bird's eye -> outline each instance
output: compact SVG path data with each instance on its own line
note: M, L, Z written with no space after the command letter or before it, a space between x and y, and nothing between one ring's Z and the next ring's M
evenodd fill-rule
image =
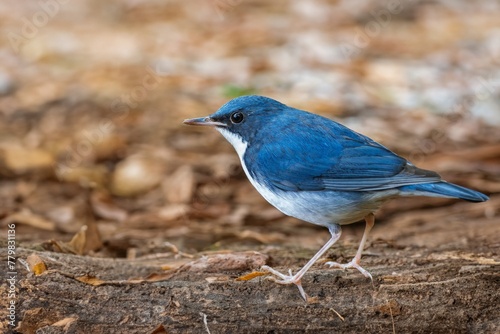
M235 124L241 123L243 121L244 117L243 113L239 112L234 112L230 117L231 122Z

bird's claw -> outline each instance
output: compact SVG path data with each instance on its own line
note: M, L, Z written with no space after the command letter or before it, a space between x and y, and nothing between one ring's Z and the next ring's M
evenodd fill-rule
M366 277L373 281L372 275L366 270L360 266L359 261L360 260L354 259L349 262L350 263L344 264L338 264L340 263L329 261L331 262L327 262L324 264L330 266L330 268L339 268L343 270L351 268L357 269L358 271Z
M266 271L275 276L267 278L268 279L279 284L286 285L292 284L296 285L303 299L307 301L308 300L308 296L305 292L301 284L301 278L293 274L290 268L289 271L289 275L285 275L274 269L266 265L261 267L261 270Z
M260 268L264 271L266 271L275 276L267 278L279 284L287 285L290 284L300 284L300 278L298 281L296 278L293 274L290 268L289 271L289 275L287 275L283 274L276 270L266 265L265 265Z

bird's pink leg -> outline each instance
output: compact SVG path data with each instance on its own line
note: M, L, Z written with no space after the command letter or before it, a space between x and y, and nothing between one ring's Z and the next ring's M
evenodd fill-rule
M362 253L369 233L372 228L373 228L375 219L373 214L371 212L365 219L366 224L363 236L356 254L354 258L350 262L346 264L340 264L336 262L328 262L324 264L329 266L343 269L354 268L361 272L364 276L373 280L372 276L370 273L360 266L360 262Z
M261 269L270 273L276 276L271 278L274 281L280 284L294 284L297 286L302 297L307 301L307 295L304 290L301 284L301 280L304 275L317 260L340 238L341 234L341 229L339 225L332 225L329 229L331 236L330 240L299 270L294 276L290 269L288 275L283 274L272 268L268 266L263 266Z

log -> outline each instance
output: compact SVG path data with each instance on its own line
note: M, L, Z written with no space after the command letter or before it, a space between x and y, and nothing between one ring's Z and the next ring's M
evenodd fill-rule
M500 329L499 297L500 277L498 261L486 256L474 255L475 244L466 243L458 250L451 247L428 249L424 246L399 246L379 240L372 243L362 263L373 275L373 282L353 270L344 271L328 269L317 263L304 277L303 286L311 298L305 303L295 287L276 284L262 276L246 281L237 281L236 278L249 273L266 263L286 272L285 266L298 269L315 251L292 248L264 248L262 252L234 252L207 255L196 259L170 260L174 269L166 270L165 262L117 260L18 248L17 257L21 259L36 255L46 264L47 270L37 275L18 263L16 307L17 322L15 327L4 325L2 332L9 333L303 333L498 333ZM2 318L7 319L8 298L2 298ZM5 284L7 277L4 271L2 276L2 297L8 288ZM329 254L334 260L339 252L338 247L333 247ZM481 243L484 250L499 245ZM2 247L2 256L6 259L6 247ZM354 246L347 253L354 253Z

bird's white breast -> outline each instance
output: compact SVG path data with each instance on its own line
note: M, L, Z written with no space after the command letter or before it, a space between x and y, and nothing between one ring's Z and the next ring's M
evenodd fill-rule
M248 146L248 142L245 142L240 136L229 131L227 129L218 127L217 129L235 149L240 159L242 167L247 177L251 183L262 196L270 203L277 208L283 212L281 208L285 205L289 205L289 203L285 203L282 197L278 196L267 187L264 186L252 177L248 170L244 160L244 156ZM286 212L283 213L287 214Z

